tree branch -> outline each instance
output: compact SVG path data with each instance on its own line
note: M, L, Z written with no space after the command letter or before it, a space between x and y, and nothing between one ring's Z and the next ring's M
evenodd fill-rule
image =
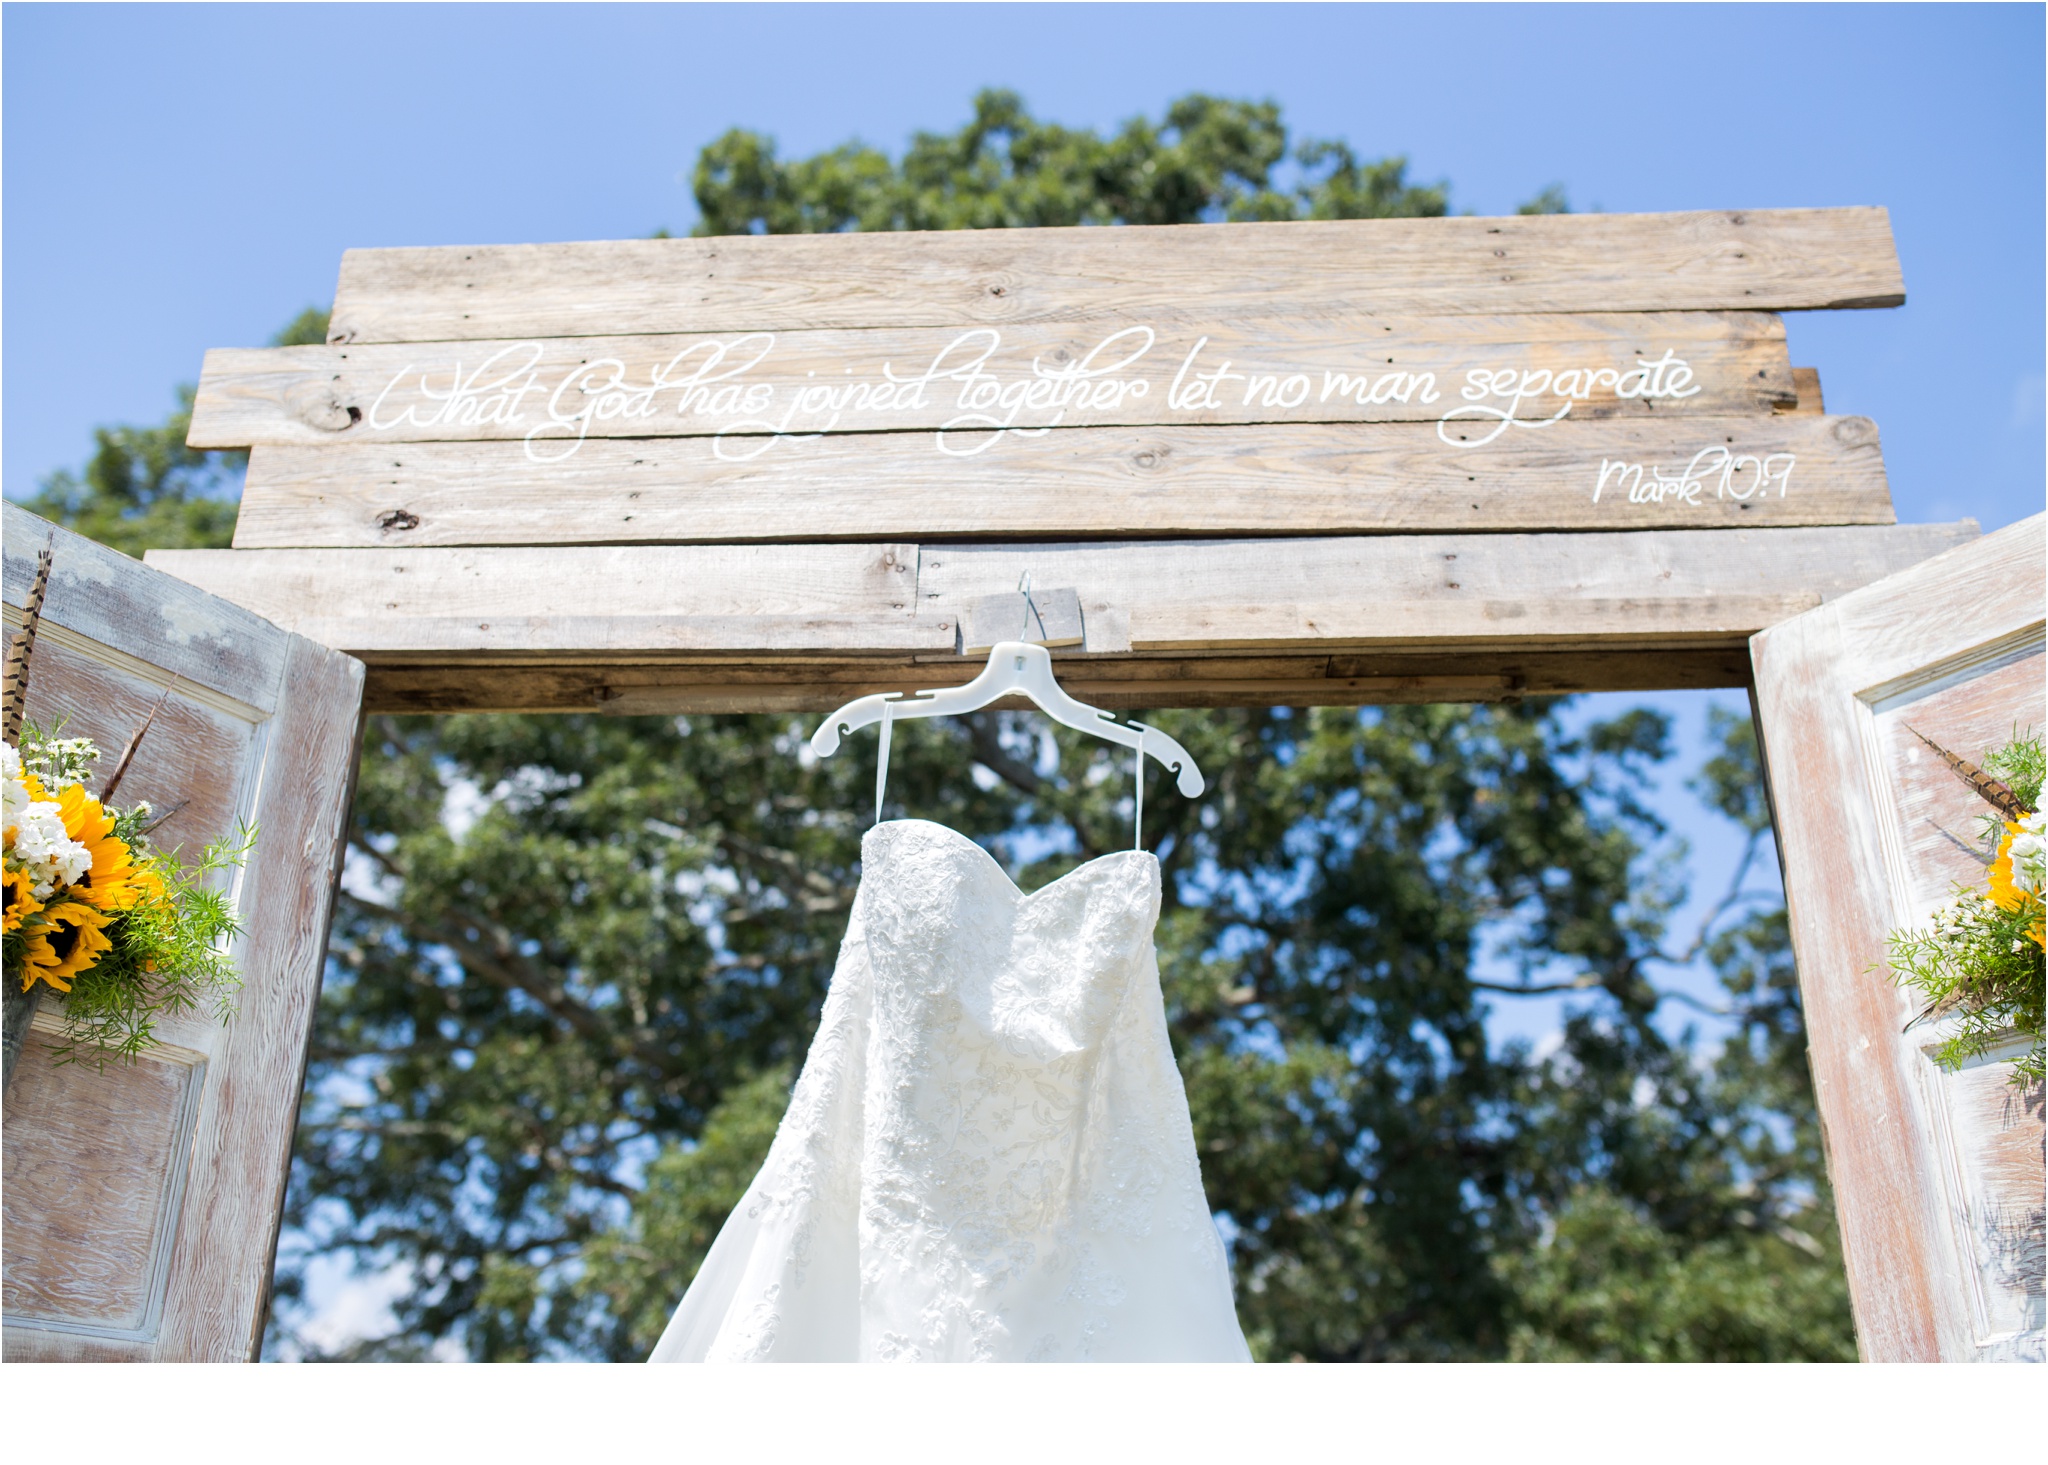
M640 1059L674 1082L682 1076L670 1072L670 1056L646 1028L622 1030L570 995L562 985L520 953L511 933L502 925L451 905L445 909L456 924L430 919L403 908L365 902L388 914L416 939L448 947L462 960L463 966L504 989L523 992L566 1026L624 1057ZM405 873L387 856L366 845L357 844L378 866L403 882ZM490 941L488 947L457 927L472 927Z

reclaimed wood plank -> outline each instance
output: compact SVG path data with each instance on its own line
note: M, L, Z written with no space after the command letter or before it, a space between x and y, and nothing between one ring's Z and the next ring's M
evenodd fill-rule
M692 546L682 550L638 546L342 551L150 551L148 563L326 644L345 649L512 655L573 648L593 655L730 649L802 651L825 647L879 651L951 650L954 633L917 617L917 546L886 544Z
M1482 701L1592 691L1637 691L1746 686L1749 660L1742 646L1688 646L1636 650L1541 650L1506 648L1468 652L1267 657L1193 656L1080 657L1060 664L1061 683L1098 706L1117 708L1367 705L1407 702ZM365 706L375 712L552 712L593 710L617 714L826 712L868 691L910 691L965 681L979 669L980 661L880 658L835 662L815 657L793 662L729 661L708 664L503 661L419 664L371 658Z
M278 668L284 695L268 730L262 787L253 812L259 840L236 897L245 932L237 954L242 983L235 1015L214 1058L191 1139L191 1170L176 1248L172 1252L157 1357L171 1361L249 1361L260 1347L314 1011L322 978L333 898L341 867L357 761L364 668L348 656L294 636Z
M1427 535L1342 538L1038 544L562 547L555 549L152 551L150 563L385 668L525 663L538 679L548 664L781 663L781 680L801 684L816 666L884 657L951 657L960 619L979 597L1012 592L1026 572L1036 584L1076 589L1091 650L1301 653L1408 646L1532 649L1740 648L1754 630L1974 537L1969 522L1952 525L1540 535ZM694 680L732 681L714 667Z
M714 331L976 325L1028 321L1084 321L1115 313L1317 317L1332 313L1505 314L1540 312L1851 308L1902 304L1905 293L1886 211L1880 207L933 232L729 237L526 245L350 250L343 259L329 339L335 343Z
M1861 1350L1866 1360L1889 1361L2041 1356L2040 1314L2023 1296L2038 1285L2038 1241L2031 1274L2002 1251L2010 1221L2039 1236L2042 1185L2039 1088L1993 1111L1978 1100L2011 1075L2009 1059L1976 1077L1942 1075L1930 1065L1928 1046L1939 1038L1912 1025L1919 1001L1885 974L1885 932L1915 916L1929 873L1916 867L1914 821L1928 812L1912 795L1916 778L1894 763L1904 743L1887 731L1893 720L1963 718L1953 732L1986 737L1988 728L2039 723L2043 708L2039 680L2006 674L2033 654L2043 637L2044 516L2037 516L1899 571L1753 637L1757 709L1786 882L1813 1071ZM2015 1103L2028 1120L2019 1137L2008 1133ZM2000 1331L1998 1317L2023 1319L2020 1332ZM2024 1165L1998 1160L2022 1152Z
M1511 433L1484 447L1447 447L1435 427L1420 424L1064 429L1023 445L1003 443L973 458L947 456L923 434L868 434L806 442L778 442L747 462L720 461L714 444L690 440L593 440L565 463L532 464L517 443L257 447L252 456L234 542L237 548L423 546L986 537L1153 537L1171 535L1626 529L1891 523L1893 515L1876 428L1867 418L1762 417L1744 419L1576 422Z
M927 615L956 616L959 608L1030 573L1034 582L1077 587L1087 617L1113 607L1129 615L1131 645L1142 650L1189 646L1456 643L1600 646L1650 638L1675 643L1743 637L1817 598L1823 602L1976 536L1975 524L1752 530L1670 530L1630 534L1430 535L1284 540L929 546L920 553L919 596Z
M5 1113L5 1237L4 1310L9 1323L86 1329L111 1341L144 1342L152 1336L162 1299L162 1266L171 1248L186 1173L181 1154L191 1127L194 1094L206 1069L196 1055L159 1056L97 1070L90 1064L58 1065L50 1033L40 1028L29 1035Z
M346 442L521 441L551 459L588 437L652 437L952 429L961 442L989 419L1020 427L1357 421L1434 421L1473 404L1539 421L1565 409L1573 416L1740 416L1795 405L1798 397L1780 318L1760 311L1645 314L1322 318L1270 321L1224 316L1163 329L1140 319L995 327L801 331L209 350L187 439L195 449Z
M1792 373L1796 398L1788 405L1780 405L1777 410L1804 415L1825 415L1824 397L1818 371L1814 368L1794 367Z
M211 600L177 579L147 569L133 559L27 512L9 501L0 512L0 561L4 561L5 604L19 611L33 579L36 556L54 534L55 557L44 609L44 626L61 626L87 641L115 649L127 664L155 666L162 681L172 676L219 693L262 714L272 711L277 690L274 668L285 638L277 628L233 605Z

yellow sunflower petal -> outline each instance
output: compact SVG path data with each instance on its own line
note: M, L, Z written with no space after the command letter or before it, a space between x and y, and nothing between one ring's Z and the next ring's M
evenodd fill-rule
M1988 897L1993 904L2004 910L2016 910L2025 902L2028 893L2018 888L2013 879L2011 845L2019 830L2018 823L2008 822L2006 826L2008 832L1998 846L1996 855L1988 873Z
M113 944L104 929L112 916L82 902L67 899L48 905L42 914L48 924L46 932L29 941L24 984L24 991L38 978L63 991L70 991L70 978L90 969Z
M67 788L58 801L67 834L86 848L92 858L88 871L69 889L71 894L105 911L119 911L135 904L136 894L129 883L133 868L131 847L112 835L116 820L78 784Z
M9 934L19 929L25 919L43 910L43 903L33 895L33 878L26 869L8 868L4 872L4 931Z
M22 991L29 991L38 979L43 979L55 990L67 992L71 989L68 980L50 975L50 970L57 965L58 960L51 946L49 932L41 930L27 939L24 950L24 966L22 974Z

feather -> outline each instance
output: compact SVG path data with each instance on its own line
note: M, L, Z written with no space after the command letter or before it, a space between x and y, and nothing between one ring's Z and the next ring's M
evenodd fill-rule
M151 724L170 698L178 683L178 676L174 674L170 683L128 742L107 780L99 797L103 806L110 802Z
M2030 812L2010 787L1972 763L1950 752L1916 729L1906 724L1908 730L1935 752L1953 772L2008 820L2017 820Z
M4 671L4 694L0 694L0 733L10 745L18 742L24 716L28 669L54 556L54 534L53 530L46 546L38 555L36 575L23 609L23 624L10 644Z

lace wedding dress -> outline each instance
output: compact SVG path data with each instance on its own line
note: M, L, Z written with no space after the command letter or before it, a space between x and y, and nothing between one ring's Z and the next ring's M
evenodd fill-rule
M923 820L898 820L874 826L863 839L863 875L818 1031L765 1164L716 1240L649 1361L1250 1360L1234 1311L1224 1251L1204 1198L1183 1086L1170 1051L1152 939L1161 896L1158 861L1139 849L1102 856L1026 897L988 853L957 832Z

